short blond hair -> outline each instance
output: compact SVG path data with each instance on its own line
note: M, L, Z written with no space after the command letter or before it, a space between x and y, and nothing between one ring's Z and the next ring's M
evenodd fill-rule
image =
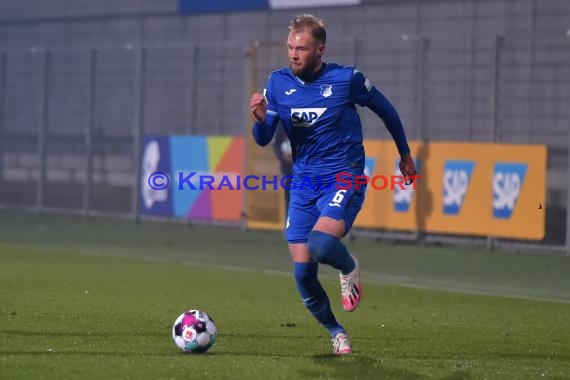
M306 13L302 13L294 17L290 22L289 30L294 31L299 31L308 30L313 38L320 43L325 44L326 42L326 31L324 22L319 18L311 14Z

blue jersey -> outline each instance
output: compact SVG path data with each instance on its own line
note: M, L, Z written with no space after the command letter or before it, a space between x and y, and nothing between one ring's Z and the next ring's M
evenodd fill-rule
M256 140L260 145L266 145L271 139L278 121L281 120L291 143L294 161L294 175L311 176L330 176L342 172L359 173L363 172L365 155L362 143L363 139L362 126L355 105L368 106L382 119L392 134L401 154L409 152L406 140L400 120L395 110L385 97L373 86L355 66L343 66L324 62L320 73L312 82L306 82L293 75L289 67L273 72L269 77L264 92L268 104L265 125L255 124L253 132Z

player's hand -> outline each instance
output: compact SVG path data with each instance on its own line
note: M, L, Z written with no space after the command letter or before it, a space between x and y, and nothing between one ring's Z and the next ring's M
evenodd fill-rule
M417 175L417 171L412 157L410 153L401 156L401 160L399 166L401 172L404 176L406 181L405 184L408 185L412 184Z
M255 118L258 122L263 124L265 122L265 118L267 110L267 102L263 94L259 93L253 93L250 100L250 109Z

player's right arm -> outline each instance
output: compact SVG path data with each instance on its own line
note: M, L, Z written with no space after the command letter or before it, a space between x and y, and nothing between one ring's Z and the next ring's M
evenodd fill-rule
M252 130L253 137L257 144L261 146L266 146L273 138L276 127L279 121L276 104L273 100L272 93L272 89L271 76L269 77L264 94L258 93L253 93L250 100L250 109L255 119Z
M353 73L351 84L351 99L356 103L362 106L366 106L369 108L381 118L393 138L401 157L399 167L406 180L406 184L411 184L416 176L417 172L410 150L404 130L403 126L397 111L387 98L374 86L365 77L359 70L355 69Z

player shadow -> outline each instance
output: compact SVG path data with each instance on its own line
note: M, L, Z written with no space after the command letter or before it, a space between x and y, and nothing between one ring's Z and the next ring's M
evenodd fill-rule
M420 243L424 243L427 231L427 219L433 214L433 206L434 200L433 195L428 185L428 181L430 173L428 168L430 152L430 145L429 141L422 141L417 153L417 159L419 163L418 174L422 177L417 179L417 189L416 194L417 198L415 204L415 211L417 235L417 239Z
M391 366L385 365L381 356L367 353L360 353L356 350L353 354L346 356L341 356L330 353L325 355L313 355L313 363L317 366L326 366L334 372L330 377L352 379L356 378L373 379L423 379L428 377L419 375L411 371L400 368L395 368ZM323 371L318 369L304 369L297 371L299 377L308 378L318 378L322 377Z
M355 378L378 379L423 379L432 378L402 368L398 368L385 364L398 360L407 359L417 361L475 360L479 358L526 360L532 359L539 360L557 360L567 363L570 359L570 355L565 354L514 352L464 352L434 353L428 356L422 353L398 355L393 355L387 358L365 352L354 351L351 355L341 357L332 353L312 356L315 365L325 366L334 371L331 375L327 374L327 377L351 379ZM438 379L446 380L474 379L474 375L469 370L457 369ZM318 378L323 377L323 371L315 369L298 370L299 377Z

